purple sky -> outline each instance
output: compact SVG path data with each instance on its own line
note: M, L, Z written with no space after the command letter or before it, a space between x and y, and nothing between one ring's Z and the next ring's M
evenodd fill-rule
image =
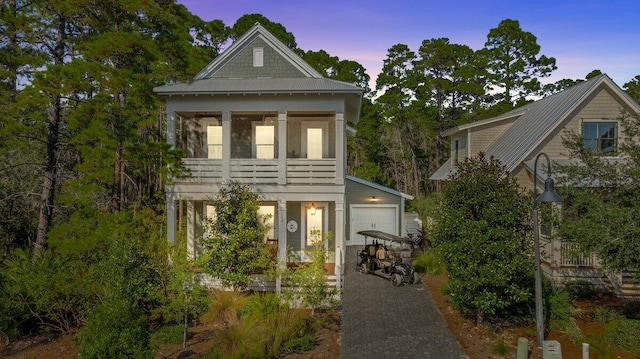
M230 27L244 14L259 13L274 22L280 23L295 36L298 47L304 50L323 50L343 60L353 60L363 65L372 79L372 88L375 88L375 80L382 67L388 49L395 44L404 43L417 52L422 40L444 37L450 38L450 42L467 45L476 50L483 47L488 32L506 18L518 20L522 29L535 35L541 48L540 54L556 58L558 69L543 83L554 82L563 78L582 79L592 70L598 69L610 76L620 87L640 73L640 1L602 0L511 1L495 0L491 1L475 0L462 1L402 0L280 0L276 1L256 0L177 0L204 20L220 19Z

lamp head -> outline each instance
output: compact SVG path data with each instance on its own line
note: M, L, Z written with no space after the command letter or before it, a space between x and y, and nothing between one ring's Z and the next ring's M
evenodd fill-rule
M555 192L554 187L554 181L551 177L547 177L545 181L545 189L543 193L535 199L535 203L549 203L547 202L562 203L562 198Z

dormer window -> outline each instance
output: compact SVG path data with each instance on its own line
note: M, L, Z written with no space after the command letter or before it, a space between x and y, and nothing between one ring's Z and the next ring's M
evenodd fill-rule
M263 67L264 65L264 48L259 47L261 48L253 48L253 67Z

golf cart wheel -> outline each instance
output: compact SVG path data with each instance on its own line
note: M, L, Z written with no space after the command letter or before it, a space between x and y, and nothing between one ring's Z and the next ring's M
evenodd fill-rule
M398 273L394 273L393 275L392 273L391 281L393 285L393 286L398 287L402 285L403 284L403 280L402 276Z
M421 280L418 273L416 272L415 271L412 275L410 283L412 284L416 284L420 283Z
M360 273L363 274L367 274L369 272L368 267L368 263L365 262L360 265Z

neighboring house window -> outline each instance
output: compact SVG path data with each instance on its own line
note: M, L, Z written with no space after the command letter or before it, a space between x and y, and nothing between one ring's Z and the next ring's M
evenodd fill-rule
M255 133L255 139L254 148L255 158L260 159L274 159L275 149L275 127L271 125L255 125L254 129Z
M262 48L253 48L253 67L263 67L264 65L264 49Z
M583 122L582 128L583 138L583 143L585 148L594 150L597 153L605 155L617 155L617 141L618 137L617 124L616 122Z
M324 121L302 121L302 135L301 133L303 158L314 159L328 158L328 122Z
M218 125L207 126L206 140L207 148L207 158L212 159L222 159L222 126Z

